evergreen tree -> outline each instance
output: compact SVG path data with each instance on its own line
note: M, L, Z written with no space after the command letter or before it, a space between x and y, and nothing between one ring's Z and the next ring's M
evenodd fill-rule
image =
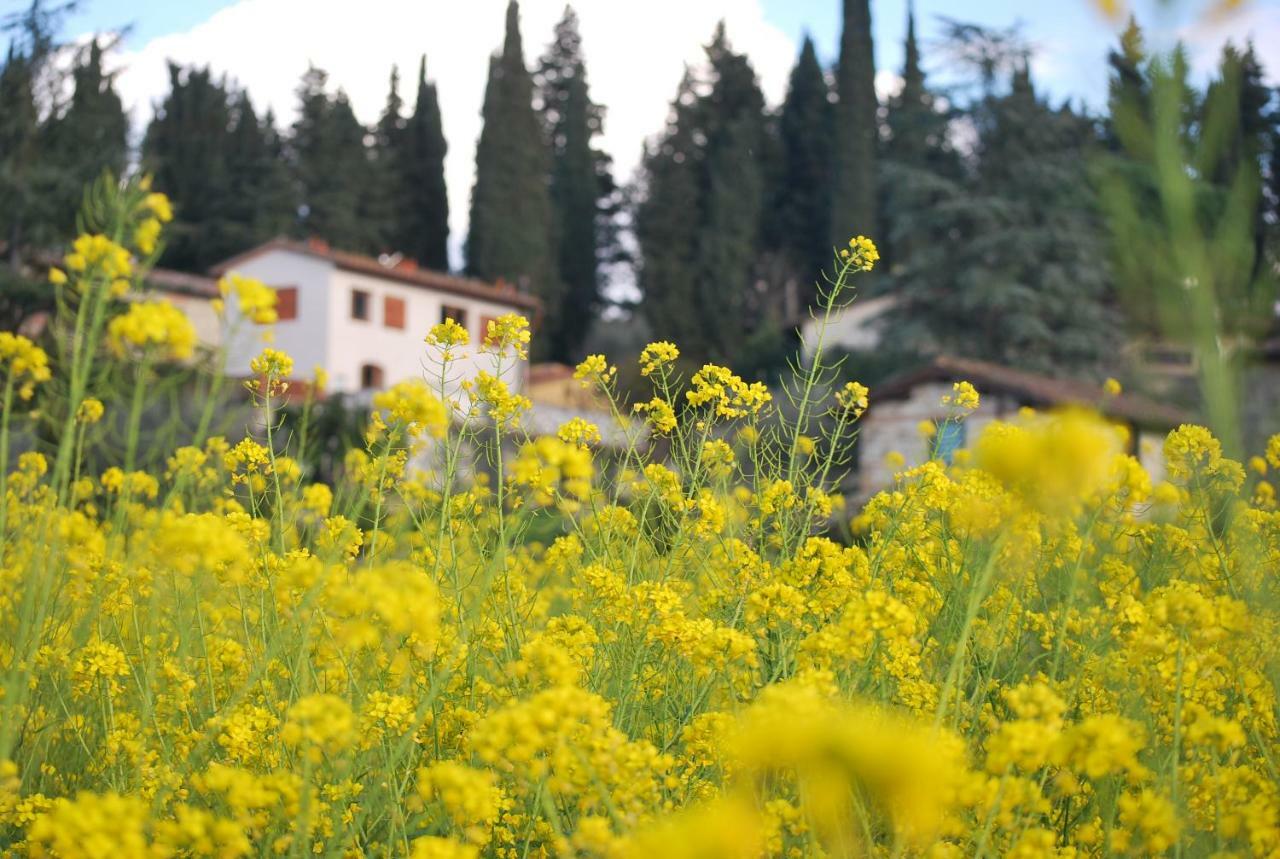
M300 106L291 141L292 156L303 205L299 231L305 237L319 237L342 249L368 253L383 250L382 241L386 225L368 217L376 188L370 154L365 144L366 130L357 120L347 97L341 90L331 95L326 90L327 74L312 66L304 75L298 90Z
M43 131L42 156L49 168L44 172L53 180L45 192L52 219L68 234L73 230L75 213L79 211L85 188L108 170L118 178L126 168L128 122L120 99L115 91L112 78L104 72L102 47L96 37L81 54L71 73L74 87L70 101L63 112L49 121Z
M424 266L443 271L449 270L448 248L449 212L444 162L447 149L435 85L427 80L425 55L420 62L416 97L413 112L397 135L395 161L401 192L394 233L394 246Z
M1115 344L1117 321L1111 306L1111 279L1102 251L1105 234L1098 220L1097 201L1084 167L1095 136L1092 122L1066 107L1054 108L1037 96L1024 62L1015 72L1009 93L987 96L972 112L979 132L976 173L970 179L937 177L936 196L927 225L934 242L916 247L894 279L899 300L893 336L918 352L941 350L1051 373L1096 372Z
M533 80L524 62L517 1L511 0L507 8L505 41L501 53L492 56L482 112L484 122L476 152L476 177L472 194L466 251L468 272L490 281L501 279L523 285L542 300L546 331L559 331L562 316L567 310L562 283L557 272L553 213L548 185L549 159L541 125L533 106ZM535 349L545 355L547 344L540 342Z
M288 233L293 225L297 207L288 168L283 159L282 143L274 125L274 116L269 112L261 121L257 117L247 92L242 91L234 98L231 111L232 123L227 149L229 168L228 204L225 216L229 225L228 241L243 250L276 236Z
M686 353L695 355L710 352L704 320L695 310L698 285L696 256L702 228L702 162L700 108L694 76L687 69L674 99L664 133L655 144L646 148L641 174L645 193L635 211L635 231L642 254L637 276L643 295L641 309L650 327L660 338L678 342Z
M829 86L816 54L812 40L806 36L797 62L790 75L788 91L778 121L781 166L776 175L772 200L769 231L775 235L765 243L779 247L785 259L790 280L797 281L802 289L818 280L821 272L830 268L832 252L830 219L832 215L831 180L833 151L832 142L832 107Z
M875 69L869 0L843 0L843 29L836 78L837 101L834 120L834 139L833 211L830 236L836 247L843 246L853 234L876 235L880 230L876 202L876 153L878 137L877 122L878 103L874 85Z
M170 88L147 129L143 144L143 168L153 175L156 189L169 195L175 202L175 220L166 232L166 245L162 261L166 266L197 272L243 249L244 237L228 218L232 180L228 149L231 124L230 95L223 81L215 79L208 68L185 68L169 63Z
M884 212L884 233L881 251L885 260L884 267L891 275L909 262L917 249L930 247L940 239L934 228L935 207L946 193L948 185L962 178L962 163L951 142L950 133L953 111L940 109L937 99L928 86L916 37L914 11L909 5L906 40L904 46L903 87L888 102L886 114L887 139L882 144L880 195ZM891 283L884 283L885 288L892 289Z
M600 265L612 238L611 201L616 189L611 175L609 156L593 147L592 139L603 131L604 110L590 100L577 17L568 6L555 30L555 37L541 61L535 80L541 116L551 151L551 198L557 225L557 263L564 286L564 303L573 311L559 314L555 329L548 327L544 335L550 359L569 363L578 361L585 336L602 303Z
M763 97L748 59L730 49L722 23L707 50L710 78L700 85L687 75L676 98L666 135L644 160L648 194L637 210L637 232L644 258L641 274L645 314L658 336L678 340L689 357L730 361L746 352L745 342L761 328L761 299L755 276L757 255L761 245L765 170L761 155L766 149Z
M7 244L7 254L14 269L18 268L31 225L34 194L32 174L38 152L37 137L39 126L33 91L31 63L29 57L20 52L15 42L10 42L4 66L0 71L0 226L4 227L0 235Z

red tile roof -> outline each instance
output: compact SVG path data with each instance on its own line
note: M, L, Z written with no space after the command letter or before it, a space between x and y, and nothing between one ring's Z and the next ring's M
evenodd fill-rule
M274 250L288 251L332 262L337 268L392 280L411 285L525 309L536 313L541 307L539 300L533 296L517 291L514 286L499 285L420 268L412 260L401 260L394 264L387 264L375 258L331 248L328 243L318 240L300 241L283 238L276 238L215 265L210 271L215 276L220 276L251 259Z

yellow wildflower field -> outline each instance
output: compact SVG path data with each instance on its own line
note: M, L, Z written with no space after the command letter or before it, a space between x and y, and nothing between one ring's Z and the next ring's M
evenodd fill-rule
M835 492L871 391L825 384L820 360L780 394L713 364L681 378L678 343L653 343L640 358L649 398L624 403L607 357L590 356L576 375L610 403L628 438L620 455L602 453L600 428L578 417L553 436L528 440L519 427L529 403L502 380L529 343L529 325L514 315L492 322L481 345L494 367L466 385L449 386L451 361L468 337L450 322L424 334L425 377L378 394L364 442L331 486L307 477L278 419L293 371L290 356L267 348L249 385L265 431L234 442L209 436L175 448L155 473L136 470L139 414L92 389L94 358L104 350L155 368L192 352L191 325L169 306L141 302L110 318L111 297L135 288L169 215L167 201L139 185L122 190L113 232L83 237L51 279L73 338L60 362L23 337L0 333L0 460L10 460L10 426L36 407L64 417L53 445L17 456L0 508L0 855L60 857L281 856L543 857L1182 856L1280 856L1277 708L1280 516L1264 472L1280 467L1280 437L1247 473L1203 427L1181 426L1166 439L1167 480L1154 486L1115 428L1085 410L1030 415L985 429L962 464L924 463L855 512ZM113 410L129 411L124 459L95 474L81 468L85 432ZM841 307L878 255L861 236L837 257L819 314ZM275 314L259 283L227 281L264 320ZM952 396L957 421L977 405L980 392L964 384Z

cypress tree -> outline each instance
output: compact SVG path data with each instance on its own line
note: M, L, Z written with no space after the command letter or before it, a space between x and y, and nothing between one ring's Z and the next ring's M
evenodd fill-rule
M542 299L546 331L559 331L562 314L566 312L563 289L557 272L552 208L548 186L549 158L541 124L533 106L533 81L524 62L517 1L511 0L507 8L505 37L502 52L491 57L482 113L483 125L476 152L476 176L472 194L466 252L468 273L487 280L502 279L522 285ZM535 351L545 355L547 346L540 337Z
M447 150L435 85L429 82L426 75L426 59L424 55L420 62L414 109L398 137L396 164L403 195L397 213L395 247L424 266L444 271L449 269L448 249L449 213L444 161Z
M829 86L816 54L812 40L806 36L797 62L790 75L788 91L777 123L782 165L777 175L772 208L777 244L784 255L790 276L804 284L814 283L830 265L832 255L831 234L832 108Z
M399 70L394 64L391 69L387 99L374 130L372 149L369 154L373 193L365 195L364 211L381 250L404 252L399 246L401 212L408 198L416 189L405 187L402 181L401 155L406 122L403 114L404 104L399 92Z
M843 0L843 28L836 78L837 103L835 109L833 207L830 238L837 247L843 246L854 233L874 236L881 229L877 217L876 195L877 101L874 83L875 71L869 0Z
M557 263L564 286L564 304L573 310L559 315L556 328L545 331L550 359L571 363L579 359L588 328L602 305L600 268L605 243L610 237L607 207L615 190L608 155L592 147L592 139L603 131L603 109L590 100L577 16L569 6L555 30L555 37L541 61L536 77L541 118L550 144L552 162L550 192L557 225Z
M228 92L223 82L214 78L208 68L185 69L171 62L168 67L170 88L147 129L143 144L143 167L153 175L156 189L169 195L175 201L175 220L166 233L166 245L162 260L164 265L190 271L201 270L242 249L243 238L226 218L231 208L231 175L228 152L231 111Z

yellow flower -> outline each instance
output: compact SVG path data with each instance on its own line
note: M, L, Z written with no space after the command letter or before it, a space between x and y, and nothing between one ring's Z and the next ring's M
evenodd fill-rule
M849 241L849 248L843 249L840 254L842 260L854 271L871 271L880 256L878 250L872 240L859 234Z
M425 342L430 346L441 348L447 354L454 348L468 345L470 341L469 331L452 318L447 318L442 322L432 327L426 337Z
M1110 377L1105 380L1103 387L1104 392L1107 396L1114 397L1122 394L1122 387L1119 381L1114 378Z
M131 348L149 353L162 359L182 360L192 356L196 343L196 333L193 325L183 312L168 302L140 302L132 304L127 312L112 319L107 328L108 342L117 355L125 355Z
M149 194L144 198L143 206L152 213L157 220L162 223L167 223L173 219L173 214L171 204L169 198L163 193L154 192Z
M62 270L56 267L54 267L49 270L48 278L49 282L55 285L63 285L67 283L68 279L66 273Z
M245 277L233 272L221 279L218 284L219 291L224 297L234 294L240 313L255 324L266 325L275 323L279 318L276 309L278 297L275 291L258 280Z
M96 423L103 417L105 409L104 404L98 399L91 397L87 397L80 404L77 410L77 420L83 424L92 424Z
M574 376L585 388L593 383L601 385L609 385L616 376L617 371L616 367L611 366L604 355L596 354L589 356L576 367Z
M558 437L566 443L581 446L600 443L601 437L599 427L579 417L574 417L560 427L557 433Z
M528 358L527 349L531 336L528 320L519 314L509 313L496 318L489 320L483 341L484 348L499 354L510 351L521 360Z
M678 359L680 353L676 345L667 341L659 341L648 344L642 351L639 360L642 376L649 376L655 371L666 367Z
M144 255L149 256L154 253L161 231L161 223L159 219L153 217L144 219L134 230L133 242L138 251Z
M941 403L944 407L953 406L967 413L975 411L980 406L980 396L975 387L969 381L960 381L953 384L953 393L942 396Z
M836 394L836 400L839 407L852 413L855 419L861 416L869 406L869 388L854 380L845 384Z

